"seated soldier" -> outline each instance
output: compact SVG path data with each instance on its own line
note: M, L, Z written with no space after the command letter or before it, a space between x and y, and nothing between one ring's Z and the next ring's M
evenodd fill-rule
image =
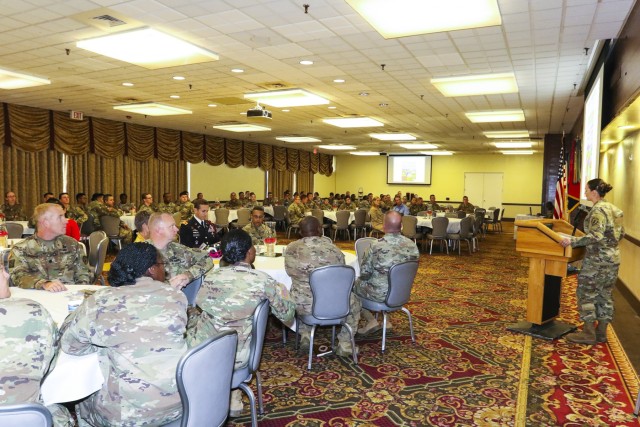
M236 210L242 208L242 203L237 197L236 193L232 192L231 194L230 192L230 199L225 205L226 208Z
M289 220L291 224L298 224L305 216L305 208L301 199L297 194L294 198L293 203L290 204L288 208Z
M463 196L463 202L459 205L457 209L458 211L462 211L468 214L473 214L475 210L475 208L473 204L469 203L469 200L467 196Z
M208 220L209 206L208 200L200 199L193 200L194 215L186 224L182 224L179 231L180 239L180 243L191 248L198 248L202 249L212 246L221 239L222 229L219 233L214 223Z
M120 202L117 204L117 208L121 210L126 213L130 213L135 214L135 205L132 203L128 203L128 195L125 193L121 193L120 192L119 197Z
M223 237L221 247L223 259L228 266L212 271L206 275L197 297L197 306L202 309L202 313L190 318L187 331L187 341L190 347L195 346L218 333L227 330L237 330L238 336L235 364L236 369L245 366L248 362L251 341L252 323L252 316L258 304L265 299L269 300L272 313L285 324L291 324L295 314L295 305L286 288L266 273L252 269L251 265L255 258L255 249L249 236L244 230L232 230ZM232 394L230 416L240 416L242 409L241 390L235 390Z
M158 205L158 211L161 212L168 213L172 215L173 213L177 212L178 209L176 204L173 200L173 196L170 192L167 192L163 193L163 202L159 204Z
M416 203L411 205L410 208L410 214L416 217L419 212L421 212L428 210L427 209L426 205L425 205L423 200L422 197L418 197Z
M104 203L101 207L97 208L96 212L101 216L105 215L114 217L119 218L124 215L123 211L115 207L115 201L113 195L109 194L104 194L103 199ZM127 244L131 243L132 239L132 231L123 221L119 221L119 235L122 239L122 244Z
M347 210L352 212L356 212L354 211L358 209L356 203L352 202L351 198L347 196L344 203L343 203L339 206L338 210L342 211L343 210Z
M242 229L251 236L253 245L262 244L265 238L270 237L274 237L275 233L270 227L263 223L265 217L264 208L260 206L254 206L251 212L251 222Z
M92 215L94 220L94 230L102 230L99 218L104 204L104 193L94 193L92 196L87 208L88 209L88 213Z
M17 203L17 198L15 192L11 191L7 191L5 195L5 203L0 207L0 211L4 216L5 220L10 221L26 221L27 217L22 210L21 204Z
M146 211L150 212L150 214L157 212L157 207L153 202L153 196L149 193L143 193L141 197L142 202L138 209L138 212Z
M189 220L193 216L194 212L194 206L189 199L189 193L186 191L182 191L179 196L179 202L176 206L176 212L180 212L181 216L181 219L183 223Z
M14 284L22 288L39 289L55 292L66 290L65 284L90 284L91 275L87 266L83 260L83 251L80 243L72 238L65 235L67 220L61 207L56 204L45 203L37 206L34 212L34 219L37 225L36 233L15 244L12 249L10 257L14 260L14 267L11 272L11 277Z
M136 238L134 242L143 242L149 239L150 235L150 232L148 224L151 213L148 211L141 211L136 214L134 219L134 223L136 228L137 234Z
M442 210L442 209L438 203L436 201L436 196L433 194L431 194L430 197L430 201L426 204L427 208L427 210L431 210L433 212L439 211Z
M97 354L105 379L102 388L77 405L77 415L82 425L117 426L164 425L179 418L182 413L182 405L175 378L178 361L187 350L185 338L187 319L187 300L184 293L173 288L164 281L164 267L161 256L153 246L146 243L134 243L123 248L111 265L108 278L110 286L87 298L67 319L62 328L61 348L65 353L75 355Z

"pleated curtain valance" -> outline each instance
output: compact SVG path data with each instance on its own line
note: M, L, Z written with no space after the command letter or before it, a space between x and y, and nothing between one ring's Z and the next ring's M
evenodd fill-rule
M155 159L169 162L182 161L193 163L205 162L213 166L225 164L233 168L241 166L260 169L292 172L318 173L329 176L333 173L333 155L317 154L301 150L175 130L114 121L100 118L88 117L81 121L73 120L64 112L3 103L0 118L0 139L5 145L27 152L36 152L52 150L69 155L92 153L105 158L127 156L136 161Z

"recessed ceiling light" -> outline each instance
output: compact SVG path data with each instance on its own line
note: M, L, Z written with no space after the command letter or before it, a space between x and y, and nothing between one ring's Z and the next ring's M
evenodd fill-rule
M436 151L421 151L422 154L434 156L441 155L453 155L453 152L444 150L440 150Z
M287 89L283 90L279 90L262 92L245 94L244 98L253 100L261 104L265 104L270 106L282 108L293 107L329 104L329 100L302 89Z
M282 109L284 110L280 110L283 112L290 112L290 109Z
M96 38L78 41L76 46L99 54L150 69L155 69L174 66L193 64L218 60L219 56L213 52L201 48L172 36L150 28L143 28L130 31L119 32Z
M116 110L125 111L133 113L154 116L178 115L187 114L192 114L192 111L162 104L156 103L140 103L134 104L117 105L113 107Z
M335 144L337 145L318 145L318 148L332 150L355 150L356 148L355 146L347 145L339 145Z
M283 136L281 137L276 137L275 139L280 141L292 143L312 143L321 142L321 140L317 138L310 137L290 136Z
M353 151L348 154L359 156L379 156L380 154L379 152L373 151Z
M410 134L404 133L370 133L369 136L375 139L385 141L413 141L417 139L416 137Z
M474 123L505 122L514 122L525 121L524 112L520 109L515 110L505 110L487 111L467 112L465 114L470 121Z
M484 136L488 138L512 138L510 139L519 138L527 138L530 136L528 131L524 130L520 130L516 131L487 131L483 132Z
M178 99L181 97L178 95L170 95L170 98L174 99Z
M500 11L496 0L470 0L442 1L398 0L391 2L387 0L347 0L348 4L358 13L379 33L386 39L422 34L501 25Z
M513 93L518 92L518 87L513 73L499 73L497 74L475 75L430 79L430 82L446 97L467 96L493 94Z
M234 132L249 132L266 131L270 131L271 129L267 127L257 125L249 124L235 124L233 125L220 125L212 126L212 128L229 131Z
M334 106L330 106L326 108L330 109L335 109L338 107Z
M438 147L439 146L433 144L427 143L415 143L413 144L408 143L404 144L395 144L403 148L408 149L430 150L437 149Z
M180 81L185 80L185 77L183 76L179 76L177 75L172 77L175 80Z
M313 61L309 60L301 60L299 63L302 65L313 65L314 63Z
M334 79L333 82L336 83L344 83L345 81L345 79Z
M380 107L384 108L389 106L389 104L387 103L379 103L379 107Z
M244 71L243 69L235 68L230 70L232 71L230 72L237 73L243 73Z
M212 104L208 104L208 107L217 107L217 104L211 103Z
M128 82L124 82L123 81L122 86L129 87L133 87L134 85L134 83Z
M528 141L523 141L519 142L496 142L492 144L497 148L531 148L532 146L532 142Z
M335 118L323 119L323 122L328 124L342 128L374 127L381 127L385 125L383 123L371 118L367 117L346 117L342 118Z
M360 91L359 96L363 96L364 97L369 96L369 93L367 92L361 92Z
M51 84L50 80L29 75L10 71L4 69L0 69L0 89L18 89Z
M532 150L512 150L508 151L501 151L502 154L509 155L530 155L534 153L534 151Z

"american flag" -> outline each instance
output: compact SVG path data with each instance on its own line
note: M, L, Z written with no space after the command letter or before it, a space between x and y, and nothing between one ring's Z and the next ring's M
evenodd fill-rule
M560 153L560 163L558 173L558 179L556 187L554 206L554 213L553 215L554 219L564 219L567 217L566 212L566 191L567 187L566 176L566 166L564 147L564 139L563 137Z

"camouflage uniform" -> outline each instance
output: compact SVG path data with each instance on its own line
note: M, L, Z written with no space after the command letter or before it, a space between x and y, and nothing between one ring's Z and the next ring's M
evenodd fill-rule
M382 232L384 232L383 226L384 218L384 214L380 208L372 207L369 211L371 227L375 230Z
M176 387L175 374L178 361L187 349L184 337L187 320L187 301L185 295L165 283L155 281L148 277L141 277L132 285L100 290L88 298L67 319L62 329L61 349L66 353L74 355L83 355L97 352L105 382L101 389L78 405L78 415L93 425L108 426L127 426L162 425L180 417L182 411L181 400Z
M355 285L355 292L360 296L377 301L384 302L388 289L388 272L392 265L402 262L412 260L418 260L419 256L418 248L414 242L398 233L385 234L387 235L372 244L369 250L365 253L360 270L360 276Z
M275 198L265 198L263 202L263 206L272 206L277 204L278 202L279 201Z
M197 249L189 248L181 244L174 242L170 242L163 250L158 249L165 263L165 268L167 280L173 277L183 273L188 275L190 280L198 278L213 268L213 263L207 252ZM152 244L151 239L146 242Z
M120 203L116 205L116 207L126 213L130 213L133 208L135 208L135 205L132 203L126 203L124 204Z
M45 282L58 279L64 284L86 285L91 283L91 274L83 259L83 252L79 243L74 239L65 235L58 236L52 240L46 241L34 234L13 246L10 257L14 262L14 266L11 270L11 279L17 287L31 289L41 289Z
M439 204L435 203L427 202L426 205L426 210L437 211L442 210L442 209Z
M305 216L305 208L302 203L298 204L294 203L291 203L288 208L289 218L291 224L298 224Z
M5 220L10 221L27 221L27 215L23 212L20 204L17 203L12 206L7 204L3 204L0 208L1 213L3 213L5 217Z
M158 204L158 212L167 213L171 215L178 211L178 204L177 206L174 202L171 202L167 203L162 203Z
M358 204L358 208L360 209L364 209L369 210L371 206L368 200L369 199L362 199Z
M314 209L318 209L319 207L316 203L315 201L311 200L309 201L308 201L304 204L303 204L305 208L305 211L310 211Z
M340 205L338 209L339 211L346 210L351 211L349 212L354 212L358 209L357 208L356 204L352 201L352 202L348 204L345 202L344 202Z
M253 314L258 304L265 299L269 300L272 313L284 323L290 324L295 314L295 305L285 286L279 283L265 272L250 269L250 265L243 263L239 263L234 266L224 267L211 272L205 276L203 283L196 300L197 306L202 309L202 313L190 319L187 334L187 341L190 347L195 346L218 333L227 330L235 330L238 334L238 342L236 352L235 367L239 368L247 364L250 350Z
M275 237L273 230L265 224L263 224L259 227L255 227L251 222L244 227L243 226L243 231L245 231L251 236L253 245L262 244L263 240L268 237Z
M331 265L345 265L344 255L339 248L321 236L312 236L300 239L289 244L286 249L285 256L285 270L292 280L291 293L296 304L296 308L299 313L310 314L312 307L312 296L309 279L312 270L319 267ZM350 306L351 310L346 321L353 331L357 331L361 306L360 301L353 293L350 299ZM346 329L342 328L338 336L340 342L350 342L350 338ZM300 325L300 332L310 332L310 327L306 325Z
M226 208L236 210L242 208L243 206L242 202L238 199L234 199L236 200L229 200L225 205Z
M410 213L410 215L415 216L420 212L428 210L424 204L412 204L409 209Z
M578 278L578 284L576 292L580 319L586 323L590 323L596 320L612 321L614 310L612 291L617 279L620 257L618 245L624 234L624 229L621 225L623 213L619 208L604 200L600 200L592 208L584 221L584 227L585 235L578 238L572 238L571 247L585 247L585 255Z
M473 204L469 203L466 204L462 203L458 206L457 211L462 211L468 214L473 214L475 210L475 208Z
M76 221L80 227L88 218L88 214L84 207L79 205L74 206L70 206L67 212L67 217Z
M99 217L102 213L105 207L105 205L101 203L96 200L90 202L87 209L89 214L93 215L94 221L94 229L98 230L102 229Z
M50 315L39 303L28 299L15 298L0 300L0 361L1 370L0 377L0 405L26 403L42 403L40 396L40 385L49 368L55 353L55 342L57 331L55 324ZM55 426L74 426L75 422L65 407L53 403L47 407L52 414Z
M141 204L137 211L137 213L144 212L142 211L147 211L151 214L158 212L157 206L153 204L148 206L144 204Z
M187 221L193 217L194 205L189 201L188 201L184 203L180 203L176 205L176 212L180 212L182 221Z
M380 206L381 210L386 213L388 211L393 207L393 202L391 201L386 201L382 200Z

